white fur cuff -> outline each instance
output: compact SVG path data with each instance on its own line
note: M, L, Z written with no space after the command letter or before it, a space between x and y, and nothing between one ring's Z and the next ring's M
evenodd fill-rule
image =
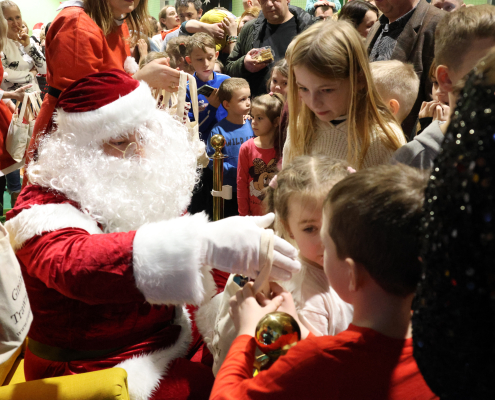
M145 225L137 230L133 245L134 274L137 287L144 295L147 301L152 304L168 304L179 305L183 304L200 305L206 297L213 295L215 285L210 272L210 267L202 265L201 258L202 233L207 222L206 214L201 214L189 215L165 221Z

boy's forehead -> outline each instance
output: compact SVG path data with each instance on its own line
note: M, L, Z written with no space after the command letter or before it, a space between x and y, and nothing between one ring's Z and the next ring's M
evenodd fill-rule
M194 4L195 3L188 3L188 6L180 6L177 11L180 13L185 13L189 11L195 11Z
M191 54L200 55L208 54L209 55L215 55L216 51L217 50L209 47L204 46L206 51L204 51L199 47L194 47L192 51L191 50Z

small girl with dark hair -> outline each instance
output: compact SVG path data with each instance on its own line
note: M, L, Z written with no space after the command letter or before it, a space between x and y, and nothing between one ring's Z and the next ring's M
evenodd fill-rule
M285 59L281 59L275 63L272 69L270 78L267 84L267 88L269 92L274 93L281 93L286 99L286 94L288 81L288 77L289 71L287 63Z
M378 20L379 12L378 8L373 4L364 0L355 0L347 3L341 10L339 14L339 20L346 20L352 24L362 37L366 39L374 23Z
M277 172L277 163L280 155L277 151L278 129L280 121L280 116L284 102L284 98L280 93L260 95L252 101L251 110L251 124L255 137L242 144L239 153L237 172L237 194L239 215L264 215L262 203L265 194L264 190L268 185Z

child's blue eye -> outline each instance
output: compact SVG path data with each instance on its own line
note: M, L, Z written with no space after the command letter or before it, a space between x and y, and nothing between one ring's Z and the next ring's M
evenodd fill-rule
M326 93L330 93L334 91L334 89L324 89L323 91Z
M304 87L298 87L299 91L301 91L306 92L308 89Z

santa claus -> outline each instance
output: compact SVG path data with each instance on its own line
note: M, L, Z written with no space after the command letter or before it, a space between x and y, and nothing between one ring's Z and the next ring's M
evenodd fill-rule
M204 214L182 215L190 200L192 188L198 180L196 150L185 128L165 111L157 110L148 86L133 79L119 69L90 75L74 83L65 90L58 100L55 130L43 139L39 147L38 158L27 166L30 183L19 196L16 206L8 215L6 226L21 266L32 307L34 317L25 358L25 375L28 380L86 372L117 366L127 370L130 399L208 398L213 379L210 369L199 363L193 363L184 358L191 340L190 320L183 304L198 305L213 294L215 287L210 271L213 267L225 272L256 276L259 266L261 236L274 217L234 217L209 224ZM281 239L276 238L272 275L274 279L286 280L299 269L296 250Z

